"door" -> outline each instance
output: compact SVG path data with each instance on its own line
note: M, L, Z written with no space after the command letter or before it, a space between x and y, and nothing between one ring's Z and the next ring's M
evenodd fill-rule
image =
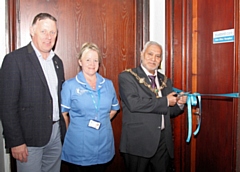
M239 0L182 0L180 1L168 1L167 8L167 26L168 30L167 49L169 69L168 73L174 78L174 85L184 90L204 94L217 94L238 92L239 84L238 78L239 78L238 64L239 54ZM196 136L192 135L189 143L186 142L187 134L187 113L174 120L173 123L175 150L175 158L174 162L176 171L206 172L219 171L234 171L239 170L239 134L238 99L225 97L209 96L202 96L202 106L201 127L199 132ZM217 31L224 31L230 29L235 29L235 42L213 43L213 33ZM192 113L193 120L192 129L194 131L198 124L196 115ZM194 106L192 111L196 110Z
M10 51L28 44L30 41L29 28L35 15L41 12L48 12L57 18L59 32L55 49L56 54L58 54L63 61L66 80L73 77L79 72L77 58L81 45L85 42L93 42L97 44L102 52L103 58L99 73L105 77L112 80L118 94L118 90L117 75L125 69L134 67L139 63L140 51L142 49L143 41L146 41L148 36L148 28L146 24L143 31L143 23L149 23L148 22L147 14L148 10L148 1L144 0L86 0L56 0L58 1L50 0L41 1L37 0L8 0L9 18L9 33ZM121 130L121 118L122 114L121 110L112 121L115 140L115 146L116 154L107 171L124 171L123 160L119 152L119 146ZM63 165L62 171L67 171L66 167Z
M197 38L197 66L197 91L201 93L227 93L238 92L236 76L238 75L235 52L235 46L234 42L220 43L217 44L213 43L213 32L218 31L222 31L235 28L235 13L234 0L216 0L208 1L208 4L199 0L195 2L197 6ZM236 168L236 154L235 150L236 146L237 128L237 99L222 97L202 97L202 127L200 132L196 139L196 171L234 171Z

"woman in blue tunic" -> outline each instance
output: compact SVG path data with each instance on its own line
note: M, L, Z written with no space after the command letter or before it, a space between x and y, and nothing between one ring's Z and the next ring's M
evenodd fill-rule
M120 107L112 81L103 77L97 72L101 61L101 56L100 51L97 45L92 43L86 43L82 45L78 61L81 68L81 70L76 77L68 80L64 82L61 94L62 98L62 104L61 102L62 111L67 127L67 131L63 145L62 156L62 160L68 163L70 171L79 172L96 172L105 171L107 164L113 157L115 153L113 131L112 132L111 120L119 109Z

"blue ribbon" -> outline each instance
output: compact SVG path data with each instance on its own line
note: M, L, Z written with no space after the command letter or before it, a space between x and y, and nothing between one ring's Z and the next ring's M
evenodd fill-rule
M192 106L196 106L197 104L197 100L199 103L199 118L198 125L197 129L192 133L195 135L197 135L200 129L201 121L201 96L220 96L224 97L239 98L239 93L235 93L219 94L206 94L194 93L190 94L189 92L186 92L183 94L187 96L188 96L187 101L188 117L188 135L186 141L187 142L189 142L191 138L192 132ZM182 90L175 88L173 88L173 91L179 94L180 92L185 92L183 91Z

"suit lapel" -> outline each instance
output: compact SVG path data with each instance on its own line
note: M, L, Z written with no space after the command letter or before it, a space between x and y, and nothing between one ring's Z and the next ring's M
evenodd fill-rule
M63 81L61 76L62 72L62 69L60 68L61 66L59 63L59 61L56 56L56 54L53 58L54 67L55 69L58 80L58 90L61 90L60 85L61 87L61 85L64 81L64 79Z
M141 67L142 66L140 66L136 68L136 72L139 77L141 78L145 78L145 82L151 85L151 83L149 79L149 78ZM147 92L151 92L150 93L155 95L155 93L154 93L147 87L143 84L140 84L141 87L145 90L147 90Z
M159 85L162 85L162 81L164 81L164 75L163 75L158 72L157 71L158 82L159 80ZM161 90L162 96L166 96L167 95L166 90L167 89L163 89Z
M28 52L29 56L28 57L32 64L36 70L39 76L39 77L45 86L48 87L47 82L45 77L40 63L33 48L32 47L30 42L27 47L28 48Z
M149 78L141 67L140 65L137 69L136 67L137 71L137 73L140 78L145 78L145 81L149 84L151 85L151 83L149 79Z

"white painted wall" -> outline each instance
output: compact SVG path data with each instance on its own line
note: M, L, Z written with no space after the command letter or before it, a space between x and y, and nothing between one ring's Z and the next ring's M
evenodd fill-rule
M161 67L162 69L158 70L162 73L165 74L165 0L149 0L150 2L150 39L151 41L155 41L161 44L163 49L163 51L162 58L163 56Z

